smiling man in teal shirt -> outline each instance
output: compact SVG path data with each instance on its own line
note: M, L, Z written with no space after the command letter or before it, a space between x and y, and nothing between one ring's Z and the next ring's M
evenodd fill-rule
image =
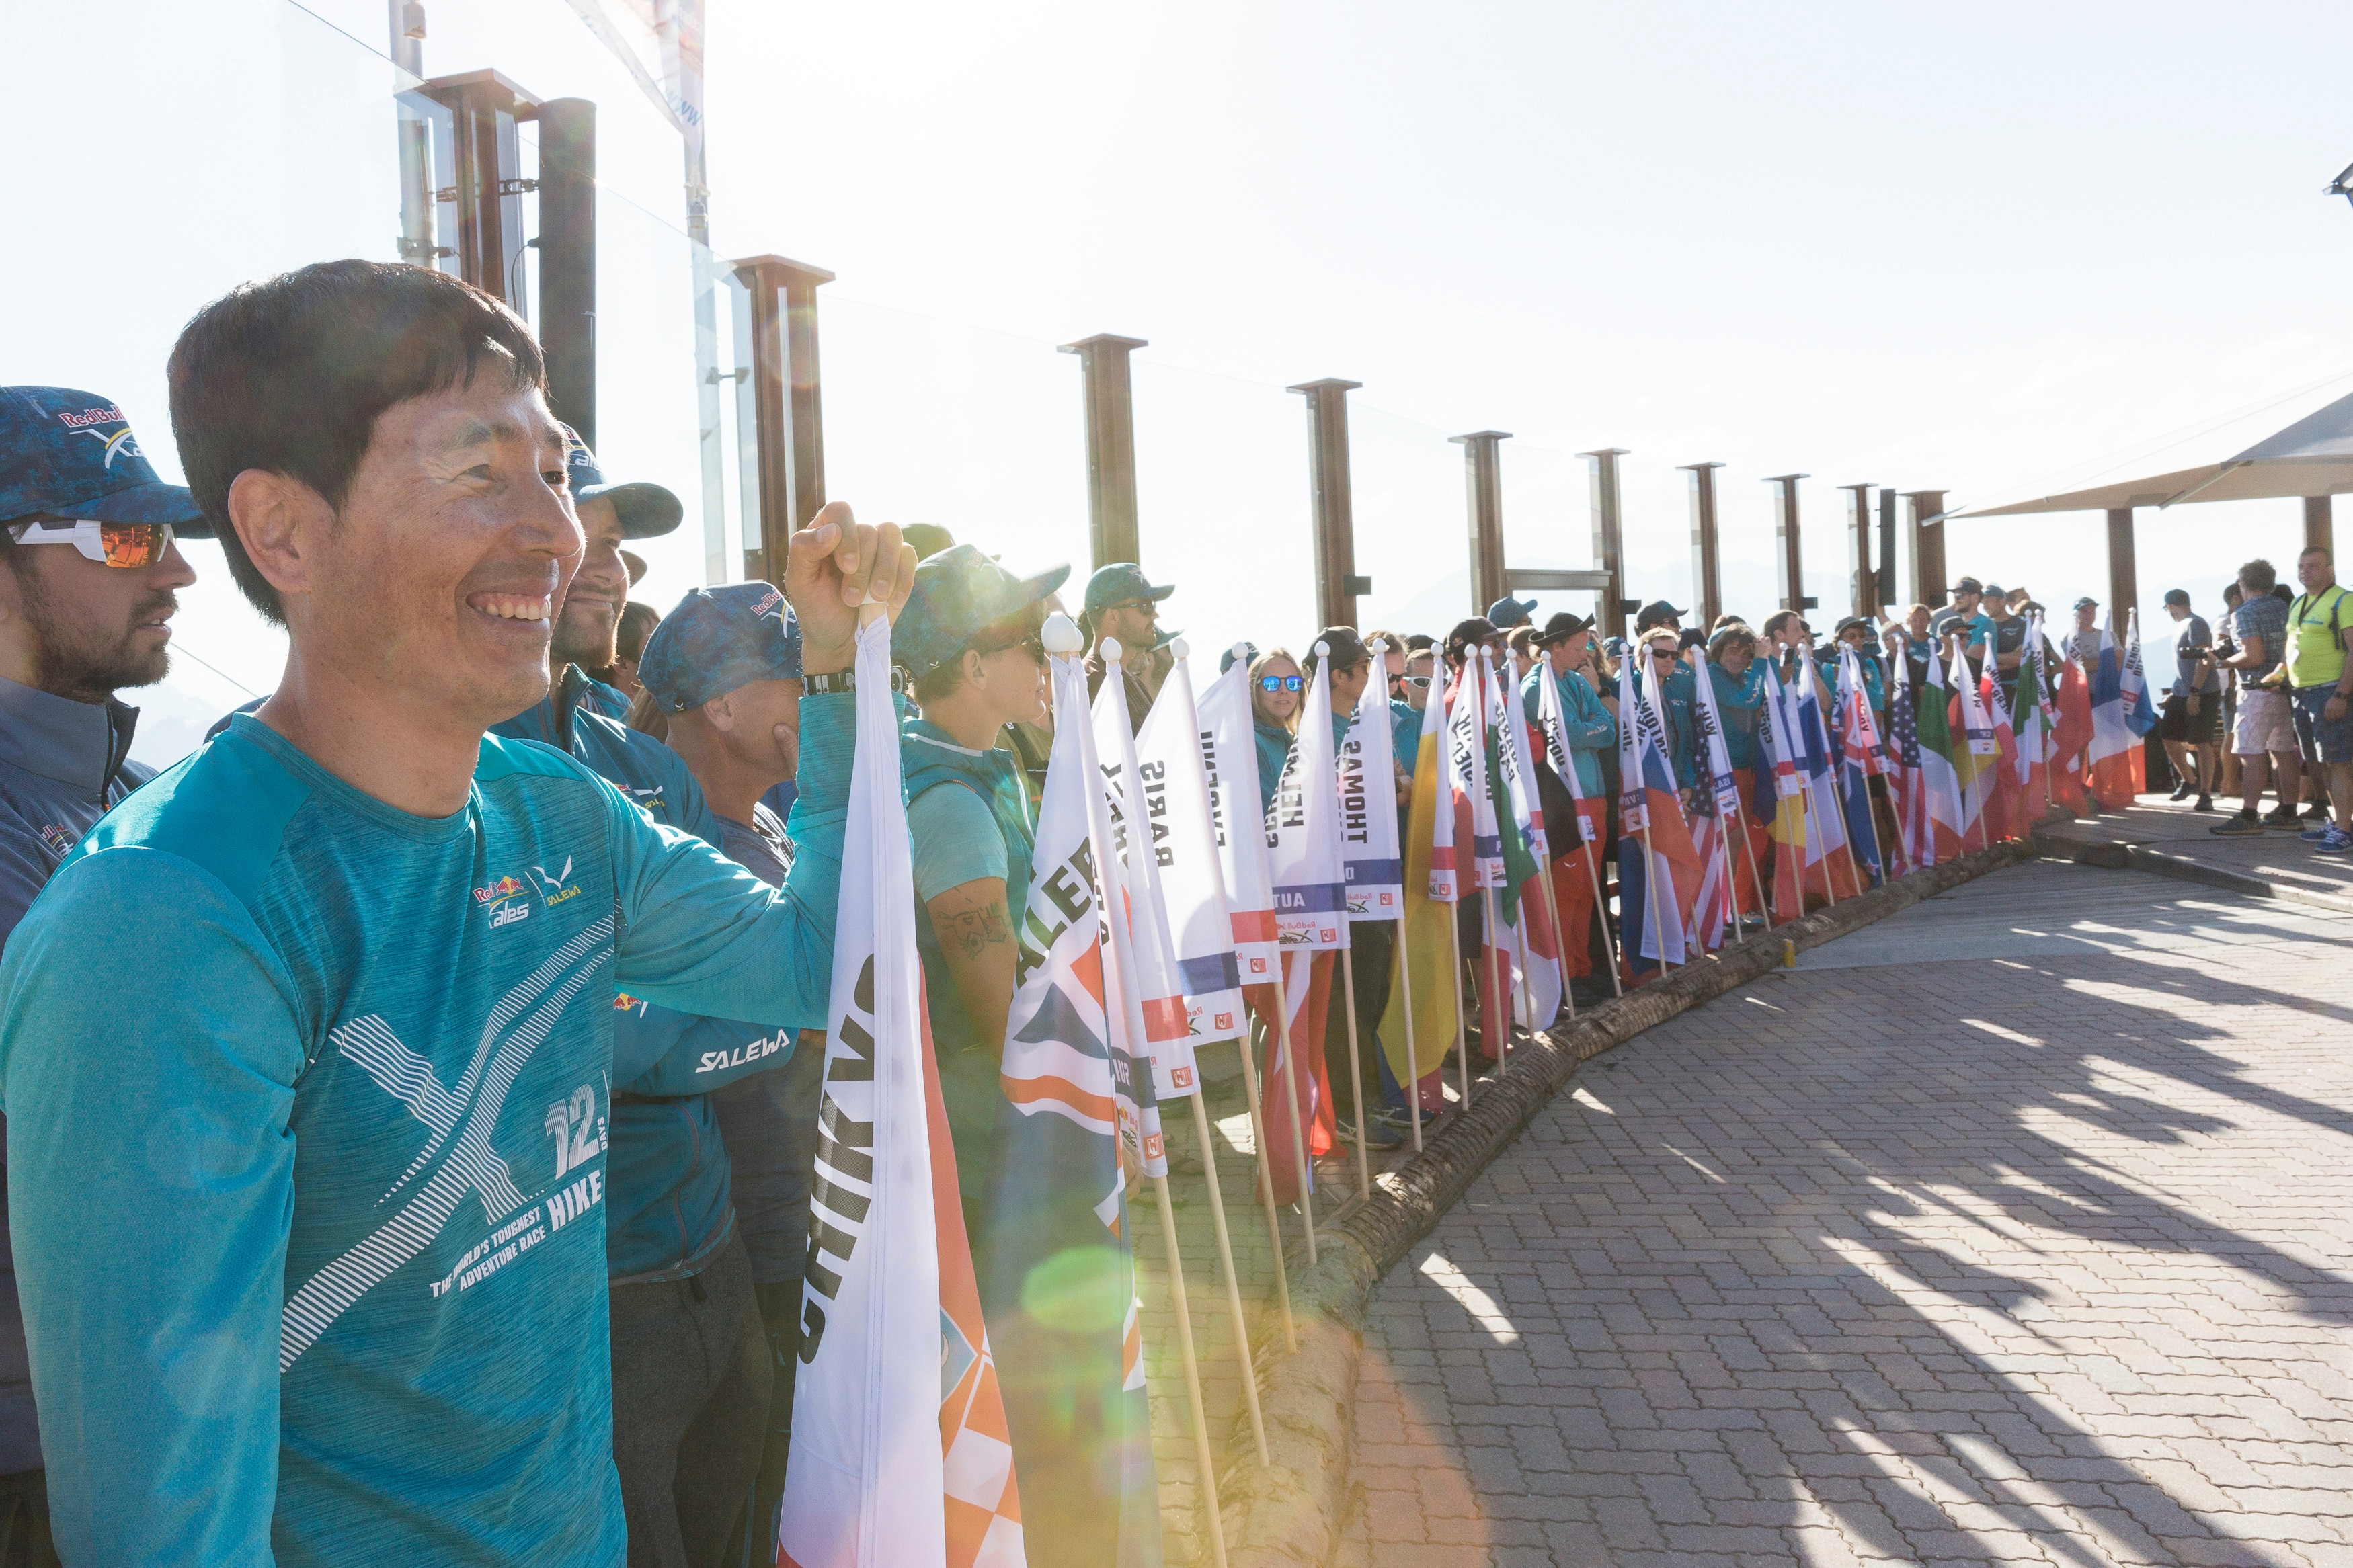
M537 347L512 311L440 272L347 260L242 287L196 315L171 360L172 410L186 473L241 589L290 636L287 672L269 701L98 824L63 864L0 957L0 1090L9 1120L16 1260L60 1555L69 1563L621 1563L626 1541L610 1446L603 1173L611 1089L652 1065L615 1056L616 986L678 1009L796 1028L824 1026L853 728L848 694L814 695L803 712L805 838L786 887L773 890L700 841L657 824L570 756L483 733L545 692L551 612L582 552ZM902 601L912 563L892 528L863 530L836 505L795 538L786 571L815 682L849 668L858 600Z

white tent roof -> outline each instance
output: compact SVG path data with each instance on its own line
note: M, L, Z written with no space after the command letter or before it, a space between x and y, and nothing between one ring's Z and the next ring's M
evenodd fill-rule
M2183 501L2220 501L2353 493L2353 395L2348 395L2226 457L2185 462L2200 446L2211 451L2233 437L2244 440L2252 416L2236 418L2144 455L2130 477L2083 476L2094 482L2062 491L1950 511L1947 517L1982 517L2170 505Z

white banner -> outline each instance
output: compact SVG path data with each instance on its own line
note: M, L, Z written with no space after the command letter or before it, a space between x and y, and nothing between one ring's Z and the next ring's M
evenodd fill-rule
M1158 860L1160 885L1186 999L1189 1036L1196 1043L1238 1037L1247 1030L1234 936L1220 861L1218 828L1185 645L1179 640L1172 669L1134 742Z
M1133 944L1136 997L1153 1064L1155 1099L1166 1100L1198 1092L1199 1081L1187 1020L1186 989L1177 962L1160 881L1161 841L1166 832L1164 800L1155 803L1140 784L1140 767L1123 670L1113 668L1101 682L1092 710L1101 777L1122 861L1121 879L1126 890L1126 924ZM1106 644L1106 658L1116 663L1117 644ZM1153 814L1156 803L1165 815Z
M584 22L628 67L642 90L663 110L687 141L691 151L699 153L704 137L703 94L704 0L568 0Z
M941 1437L943 1313L922 1044L921 964L913 922L911 852L903 803L897 716L891 700L890 626L880 617L858 634L857 741L845 834L803 1314L803 1364L796 1382L792 1449L782 1510L782 1554L801 1568L925 1568L945 1563L944 1473Z
M1258 774L1252 708L1246 661L1236 659L1207 690L1197 705L1201 748L1240 980L1245 985L1277 983L1280 949L1270 868L1270 841Z
M1271 810L1271 865L1279 941L1285 951L1334 949L1342 945L1345 897L1345 868L1342 854L1328 659L1319 659L1286 767L1276 789Z
M1382 690L1386 644L1377 641L1369 646L1372 670L1338 747L1339 831L1342 844L1347 917L1351 921L1396 921L1404 913L1403 887L1397 807L1396 766L1391 716Z

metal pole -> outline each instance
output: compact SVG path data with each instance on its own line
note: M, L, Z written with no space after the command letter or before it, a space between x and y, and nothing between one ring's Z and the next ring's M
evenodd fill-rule
M1357 626L1357 595L1371 593L1371 579L1356 574L1354 553L1352 491L1346 394L1362 384L1336 378L1297 384L1286 389L1306 396L1311 466L1314 555L1319 626Z
M1838 487L1852 493L1848 544L1852 615L1871 616L1875 613L1878 597L1872 547L1870 495L1873 485L1868 482Z
M402 262L428 267L448 253L437 246L435 233L435 205L427 123L406 91L396 96L396 140L399 174L401 227L397 253ZM424 8L419 0L387 0L390 57L394 65L415 83L423 81L422 41L427 36Z
M1483 616L1490 605L1508 593L1503 535L1499 441L1510 437L1510 432L1484 430L1451 437L1451 442L1465 447L1467 510L1471 564L1472 616Z
M1088 458L1092 559L1095 569L1114 562L1138 563L1140 557L1130 354L1148 341L1109 334L1099 334L1059 346L1060 352L1077 354L1082 361Z
M1609 575L1609 585L1599 596L1596 619L1603 629L1602 637L1624 637L1627 616L1639 606L1625 595L1620 494L1616 458L1628 454L1625 448L1604 448L1577 454L1588 460L1595 559L1599 569Z
M1691 477L1688 482L1692 521L1694 592L1701 630L1710 630L1723 612L1715 470L1726 466L1717 461L1682 466Z
M567 97L543 104L539 111L540 338L544 357L549 406L593 448L596 444L596 104L586 100Z
M1780 608L1800 612L1817 606L1820 600L1805 596L1801 539L1799 481L1810 476L1796 473L1768 478L1766 482L1776 487L1774 496L1777 587Z

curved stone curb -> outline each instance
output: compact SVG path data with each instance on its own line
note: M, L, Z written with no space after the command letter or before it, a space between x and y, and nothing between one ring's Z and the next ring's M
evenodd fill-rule
M1717 961L1697 964L1592 1010L1512 1051L1509 1068L1429 1140L1421 1155L1375 1179L1372 1199L1329 1231L1319 1230L1319 1261L1310 1269L1295 1256L1290 1281L1300 1350L1274 1363L1261 1399L1271 1464L1261 1469L1251 1456L1219 1477L1230 1568L1325 1568L1336 1552L1345 1518L1345 1492L1353 1446L1354 1396L1367 1298L1376 1283L1461 1196L1472 1181L1573 1078L1579 1064L1693 1007L1745 985L1779 965L1785 939L1803 950L1834 939L1995 869L2034 857L2029 844L2007 842L1896 881L1723 951Z

